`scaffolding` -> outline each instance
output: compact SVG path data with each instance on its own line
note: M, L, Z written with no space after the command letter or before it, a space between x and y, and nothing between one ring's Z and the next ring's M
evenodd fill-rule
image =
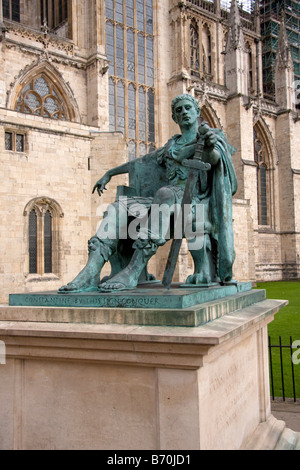
M238 3L239 6L241 10L251 13L254 11L255 1L256 0L239 0ZM222 9L229 11L230 9L231 4L231 0L220 0L220 5Z
M262 48L263 74L264 97L273 100L275 95L275 75L276 53L280 28L281 19L284 18L285 25L292 58L294 66L294 70L295 80L300 80L300 0L261 0L260 8L261 24Z

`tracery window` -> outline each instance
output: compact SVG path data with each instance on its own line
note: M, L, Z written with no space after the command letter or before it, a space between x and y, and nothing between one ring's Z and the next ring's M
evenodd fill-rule
M47 76L41 73L40 75L30 80L30 83L25 84L16 102L15 110L21 112L58 120L69 120L69 117L66 106L62 97L57 88Z
M106 45L107 57L110 62L109 75L109 101L110 131L120 131L124 134L129 150L130 160L155 149L155 127L154 108L155 98L154 75L154 45L153 22L153 0L106 0Z
M48 198L37 198L29 203L25 209L24 214L28 219L28 270L29 274L37 274L41 275L53 273L58 274L59 258L59 220L63 215L59 205L55 201Z
M5 18L13 21L20 22L20 0L2 0L3 16Z
M263 143L259 138L255 129L254 130L254 159L256 163L257 167L257 194L258 216L258 224L266 226L266 225L270 225L270 213L269 209L270 205L270 192L269 169L265 147Z

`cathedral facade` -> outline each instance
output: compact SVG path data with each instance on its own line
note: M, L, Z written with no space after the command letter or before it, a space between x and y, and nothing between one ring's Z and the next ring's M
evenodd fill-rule
M143 155L161 146L178 131L171 117L170 106L173 98L180 93L191 93L200 104L202 118L213 127L222 128L231 144L235 147L234 162L239 185L233 204L236 261L233 269L237 280L275 280L299 278L300 237L298 227L300 223L300 127L293 64L283 16L280 20L274 83L274 96L264 94L263 71L263 43L261 33L260 7L258 1L250 11L242 10L234 0L229 7L218 0L29 0L0 0L0 95L1 221L1 256L0 269L1 301L6 303L9 293L29 291L51 291L72 280L86 263L88 239L95 233L106 204L114 200L117 186L127 183L126 175L113 179L101 199L91 191L95 183L108 169ZM187 248L183 245L176 273L177 279L184 280L193 267ZM151 263L151 271L161 280L168 248L164 246Z

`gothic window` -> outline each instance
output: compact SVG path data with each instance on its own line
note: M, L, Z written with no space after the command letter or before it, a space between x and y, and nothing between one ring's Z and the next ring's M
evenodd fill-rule
M254 157L257 167L257 193L258 215L258 224L264 226L270 225L270 213L269 209L270 205L270 191L269 170L265 146L262 141L258 136L256 131L254 129Z
M110 62L109 75L109 117L110 131L119 131L123 133L128 146L130 159L140 156L147 152L152 151L155 147L155 128L154 105L155 98L154 77L154 46L153 23L153 0L106 0L106 53Z
M39 272L38 271L37 264L37 247L38 243L37 238L37 215L36 210L32 209L29 215L29 235L28 233L29 239L29 272L30 274Z
M41 275L53 273L58 274L59 258L59 219L64 216L59 206L55 201L48 198L37 198L30 202L25 209L24 214L27 218L28 230L28 268L29 274L37 274Z
M190 58L191 74L195 76L200 77L200 67L199 46L199 39L198 26L196 22L192 21L190 25Z
M44 220L44 272L47 273L51 273L52 271L52 217L51 213L48 209L45 213Z
M3 17L6 19L18 22L20 22L20 0L2 0Z
M46 75L42 74L31 79L29 83L26 83L20 93L16 102L15 110L21 112L58 120L70 120L66 105L58 89Z

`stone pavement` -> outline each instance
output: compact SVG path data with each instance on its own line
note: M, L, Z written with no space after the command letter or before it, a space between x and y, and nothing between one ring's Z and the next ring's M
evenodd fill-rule
M271 405L272 413L275 418L279 420L285 421L287 428L300 433L300 398L295 403L292 399L288 398L284 401L280 398L274 398L276 399L271 401Z

